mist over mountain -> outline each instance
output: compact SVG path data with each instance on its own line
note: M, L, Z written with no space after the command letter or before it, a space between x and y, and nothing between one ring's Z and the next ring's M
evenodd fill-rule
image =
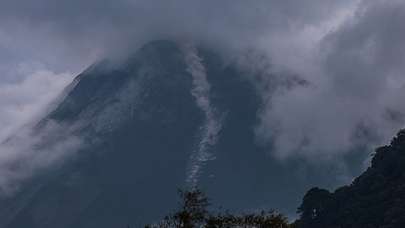
M236 64L224 62L220 54L208 48L183 45L170 41L154 41L145 45L119 66L106 60L96 63L77 77L60 102L35 128L34 138L41 132L48 135L32 145L39 148L37 155L49 156L46 151L51 150L55 160L51 166L40 162L33 163L23 157L9 163L15 175L4 180L3 189L19 180L18 187L12 196L4 199L1 209L1 227L109 227L128 224L142 224L159 219L176 204L176 188L200 186L220 205L238 211L260 208L276 208L292 215L302 195L313 184L332 187L339 183L339 167L313 166L298 159L283 163L264 152L269 149L256 143L255 126L259 120L257 115L263 102L251 77L244 76L246 72ZM79 139L74 147L64 149L65 154L59 154L51 148L64 148L62 143L70 138ZM303 82L289 75L290 79L279 83L285 86L305 86ZM55 132L46 130L50 123L58 127ZM31 173L31 178L23 178L26 172ZM22 179L14 178L19 173Z
M405 125L405 63L404 39L405 1L399 0L262 0L251 2L240 0L174 0L76 0L66 1L40 0L36 1L4 0L0 2L0 227L110 227L151 223L162 218L176 203L176 188L193 189L200 188L218 205L238 212L265 209L277 209L291 218L297 217L296 210L307 190L315 186L320 187L305 195L304 204L313 209L307 198L331 202L319 226L332 221L356 223L351 216L345 218L346 208L353 208L353 214L363 216L354 209L371 206L371 202L363 199L367 183L384 182L396 189L402 180L376 168L381 152L372 160L373 147L389 143L390 138ZM401 166L392 161L402 156L392 145L386 150L390 166ZM377 200L375 213L381 213L381 207L397 215L391 206L397 203L385 197L390 207ZM302 220L311 223L311 211L300 214ZM380 188L370 194L395 195ZM340 196L353 202L335 206ZM345 191L327 192L337 187L349 184ZM364 169L366 172L349 185ZM361 195L350 199L350 193ZM384 224L376 217L375 224Z
M402 75L404 70L401 60L404 56L402 24L405 6L402 0L351 1L347 0L330 1L308 0L303 1L277 0L257 1L253 3L242 1L190 1L180 0L169 2L161 0L147 1L142 0L64 1L58 3L48 0L27 3L19 0L4 0L0 10L0 72L2 76L0 83L2 93L0 119L2 126L0 137L5 138L38 115L65 85L91 64L105 58L114 59L119 62L129 54L152 40L167 39L182 43L192 42L209 47L232 58L243 56L250 50L259 51L265 58L241 63L260 75L257 85L263 102L256 134L259 143L275 146L269 153L279 159L303 157L317 164L318 157L325 161L339 161L357 148L367 145L370 152L374 146L386 143L395 132L404 125L403 114L405 110L401 102L404 96ZM283 78L284 72L295 75L307 82L308 86L287 89L283 87L274 89L273 82L274 76ZM335 113L345 113L337 118Z

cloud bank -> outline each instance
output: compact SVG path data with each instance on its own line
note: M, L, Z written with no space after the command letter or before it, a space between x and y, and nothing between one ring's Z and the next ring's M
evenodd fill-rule
M382 143L386 143L404 124L405 106L404 102L405 90L405 34L402 23L405 18L405 3L401 1L364 1L359 4L357 10L336 29L328 33L320 40L314 53L316 62L315 69L311 75L299 74L310 82L309 86L299 87L286 91L280 90L269 102L261 116L263 123L258 130L259 137L263 137L267 140L274 140L275 154L281 158L298 155L315 159L324 158L329 158L355 150L357 146L366 145L375 146Z

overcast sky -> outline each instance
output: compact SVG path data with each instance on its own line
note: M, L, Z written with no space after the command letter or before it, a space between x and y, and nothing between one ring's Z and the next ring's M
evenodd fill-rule
M79 72L98 59L113 56L119 56L132 51L140 45L150 40L167 38L215 44L215 48L233 49L236 53L247 48L260 50L267 56L273 67L269 71L273 74L285 70L290 71L309 82L308 86L286 90L281 88L277 91L261 91L266 104L259 116L261 122L257 127L258 140L265 144L271 140L275 147L271 154L281 159L299 155L310 159L322 157L326 159L346 153L360 143L376 144L386 142L404 124L405 72L405 2L401 0L274 0L107 0L1 0L0 7L0 139L38 115Z

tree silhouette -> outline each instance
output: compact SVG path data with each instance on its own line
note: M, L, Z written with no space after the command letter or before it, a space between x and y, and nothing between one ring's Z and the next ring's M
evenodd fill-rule
M234 215L228 212L223 214L224 213L213 214L208 211L210 204L208 199L200 189L193 189L188 191L183 191L179 190L179 195L181 199L178 211L171 215L165 217L162 221L157 224L151 225L147 225L146 228L215 228L229 228L233 227L254 228L292 228L293 224L288 224L287 218L281 214L273 211L262 211L258 213L244 214L240 214Z

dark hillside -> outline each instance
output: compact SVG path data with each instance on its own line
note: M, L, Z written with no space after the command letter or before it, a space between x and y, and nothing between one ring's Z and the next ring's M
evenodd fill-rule
M318 188L314 188L308 191L299 210L301 213L301 218L299 222L300 227L309 228L322 228L326 227L331 228L356 227L379 228L394 228L405 227L405 130L401 130L389 145L383 146L377 149L372 161L372 165L349 186L342 187L338 189L333 193Z

